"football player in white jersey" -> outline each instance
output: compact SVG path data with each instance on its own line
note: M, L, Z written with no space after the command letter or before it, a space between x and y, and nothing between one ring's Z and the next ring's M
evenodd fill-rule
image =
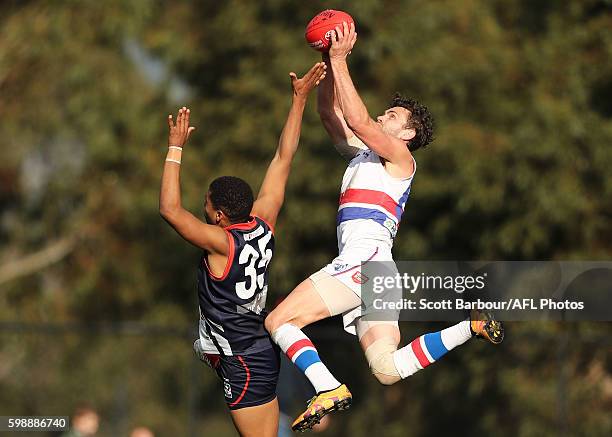
M481 313L439 332L424 334L398 350L400 335L396 312L376 317L362 308L361 285L369 279L360 272L363 265L373 261L388 261L376 264L391 266L391 273L396 272L391 253L392 244L409 194L416 167L412 152L429 144L433 136L433 119L427 108L416 101L396 95L388 109L375 120L371 119L351 80L346 60L357 38L354 26L344 23L343 28L337 27L328 56L324 56L328 74L319 88L318 109L323 124L341 154L351 161L343 177L337 220L337 231L339 254L331 263L298 285L278 307L268 315L265 325L272 338L312 383L317 394L309 403L307 409L294 421L293 430L308 430L329 412L349 408L352 397L347 387L336 379L322 362L313 344L301 330L304 326L328 317L343 313L345 330L357 335L373 375L383 384L388 385L404 379L434 362L450 350L477 335L497 345L503 338L503 326L489 316Z

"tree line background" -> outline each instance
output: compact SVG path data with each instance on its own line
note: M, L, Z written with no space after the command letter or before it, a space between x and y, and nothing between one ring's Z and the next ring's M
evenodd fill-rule
M419 167L394 250L397 260L608 260L612 254L612 1L486 0L235 1L48 1L4 0L0 10L0 414L69 414L79 402L92 402L102 414L101 436L118 435L132 423L146 423L160 435L234 435L220 389L211 372L193 361L190 340L198 318L194 271L200 253L181 240L158 215L158 193L167 133L166 116L184 104L190 106L196 131L185 148L182 173L183 204L200 215L208 182L223 174L240 175L257 189L275 149L290 102L289 70L304 73L319 57L303 40L304 25L321 9L344 9L356 19L359 37L349 61L353 78L373 117L384 110L395 90L420 99L434 112L437 126L435 143L415 154ZM392 387L377 387L354 339L342 333L339 319L311 329L329 365L354 389L356 403L348 413L335 415L326 436L410 436L491 434L496 436L607 435L612 428L611 323L510 323L505 344L497 349L474 341L422 373ZM331 146L311 101L305 113L300 147L277 228L277 248L271 270L269 306L336 254L335 213L344 163ZM442 324L402 325L405 340Z

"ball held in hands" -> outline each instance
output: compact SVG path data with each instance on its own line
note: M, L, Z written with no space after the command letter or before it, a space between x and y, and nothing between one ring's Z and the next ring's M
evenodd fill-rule
M345 22L349 25L354 22L353 18L347 13L343 11L328 9L317 14L308 24L306 28L305 37L310 47L322 52L328 52L331 46L331 42L332 34L337 26L342 27L342 23Z

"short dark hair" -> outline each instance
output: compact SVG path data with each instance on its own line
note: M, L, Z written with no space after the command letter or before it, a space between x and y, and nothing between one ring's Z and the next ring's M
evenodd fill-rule
M410 151L414 151L418 149L426 146L433 141L434 119L427 107L421 104L415 99L403 97L400 93L396 93L391 102L389 108L396 107L404 107L412 113L408 122L410 128L414 128L416 132L415 137L408 142L408 147Z
M240 178L232 176L223 176L216 179L210 184L209 191L210 199L214 208L219 209L229 218L230 222L235 223L243 222L248 220L253 206L254 199L252 190L248 183Z

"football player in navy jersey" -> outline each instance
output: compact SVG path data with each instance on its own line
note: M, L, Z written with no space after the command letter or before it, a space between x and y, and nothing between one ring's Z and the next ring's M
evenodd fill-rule
M218 178L211 183L206 196L205 223L182 207L179 178L183 147L195 127L190 126L190 110L185 107L179 109L176 122L168 115L169 136L168 151L162 177L160 200L160 214L185 240L204 250L198 268L198 291L200 316L199 337L193 345L199 358L215 370L222 382L226 402L237 430L243 436L277 436L279 414L276 391L280 360L279 351L264 328L265 302L268 286L268 266L274 250L274 226L283 203L285 190L293 158L297 150L303 113L308 95L325 76L326 67L324 63L316 63L301 79L291 72L292 104L274 157L268 169L256 200L248 184L240 178L228 176Z

